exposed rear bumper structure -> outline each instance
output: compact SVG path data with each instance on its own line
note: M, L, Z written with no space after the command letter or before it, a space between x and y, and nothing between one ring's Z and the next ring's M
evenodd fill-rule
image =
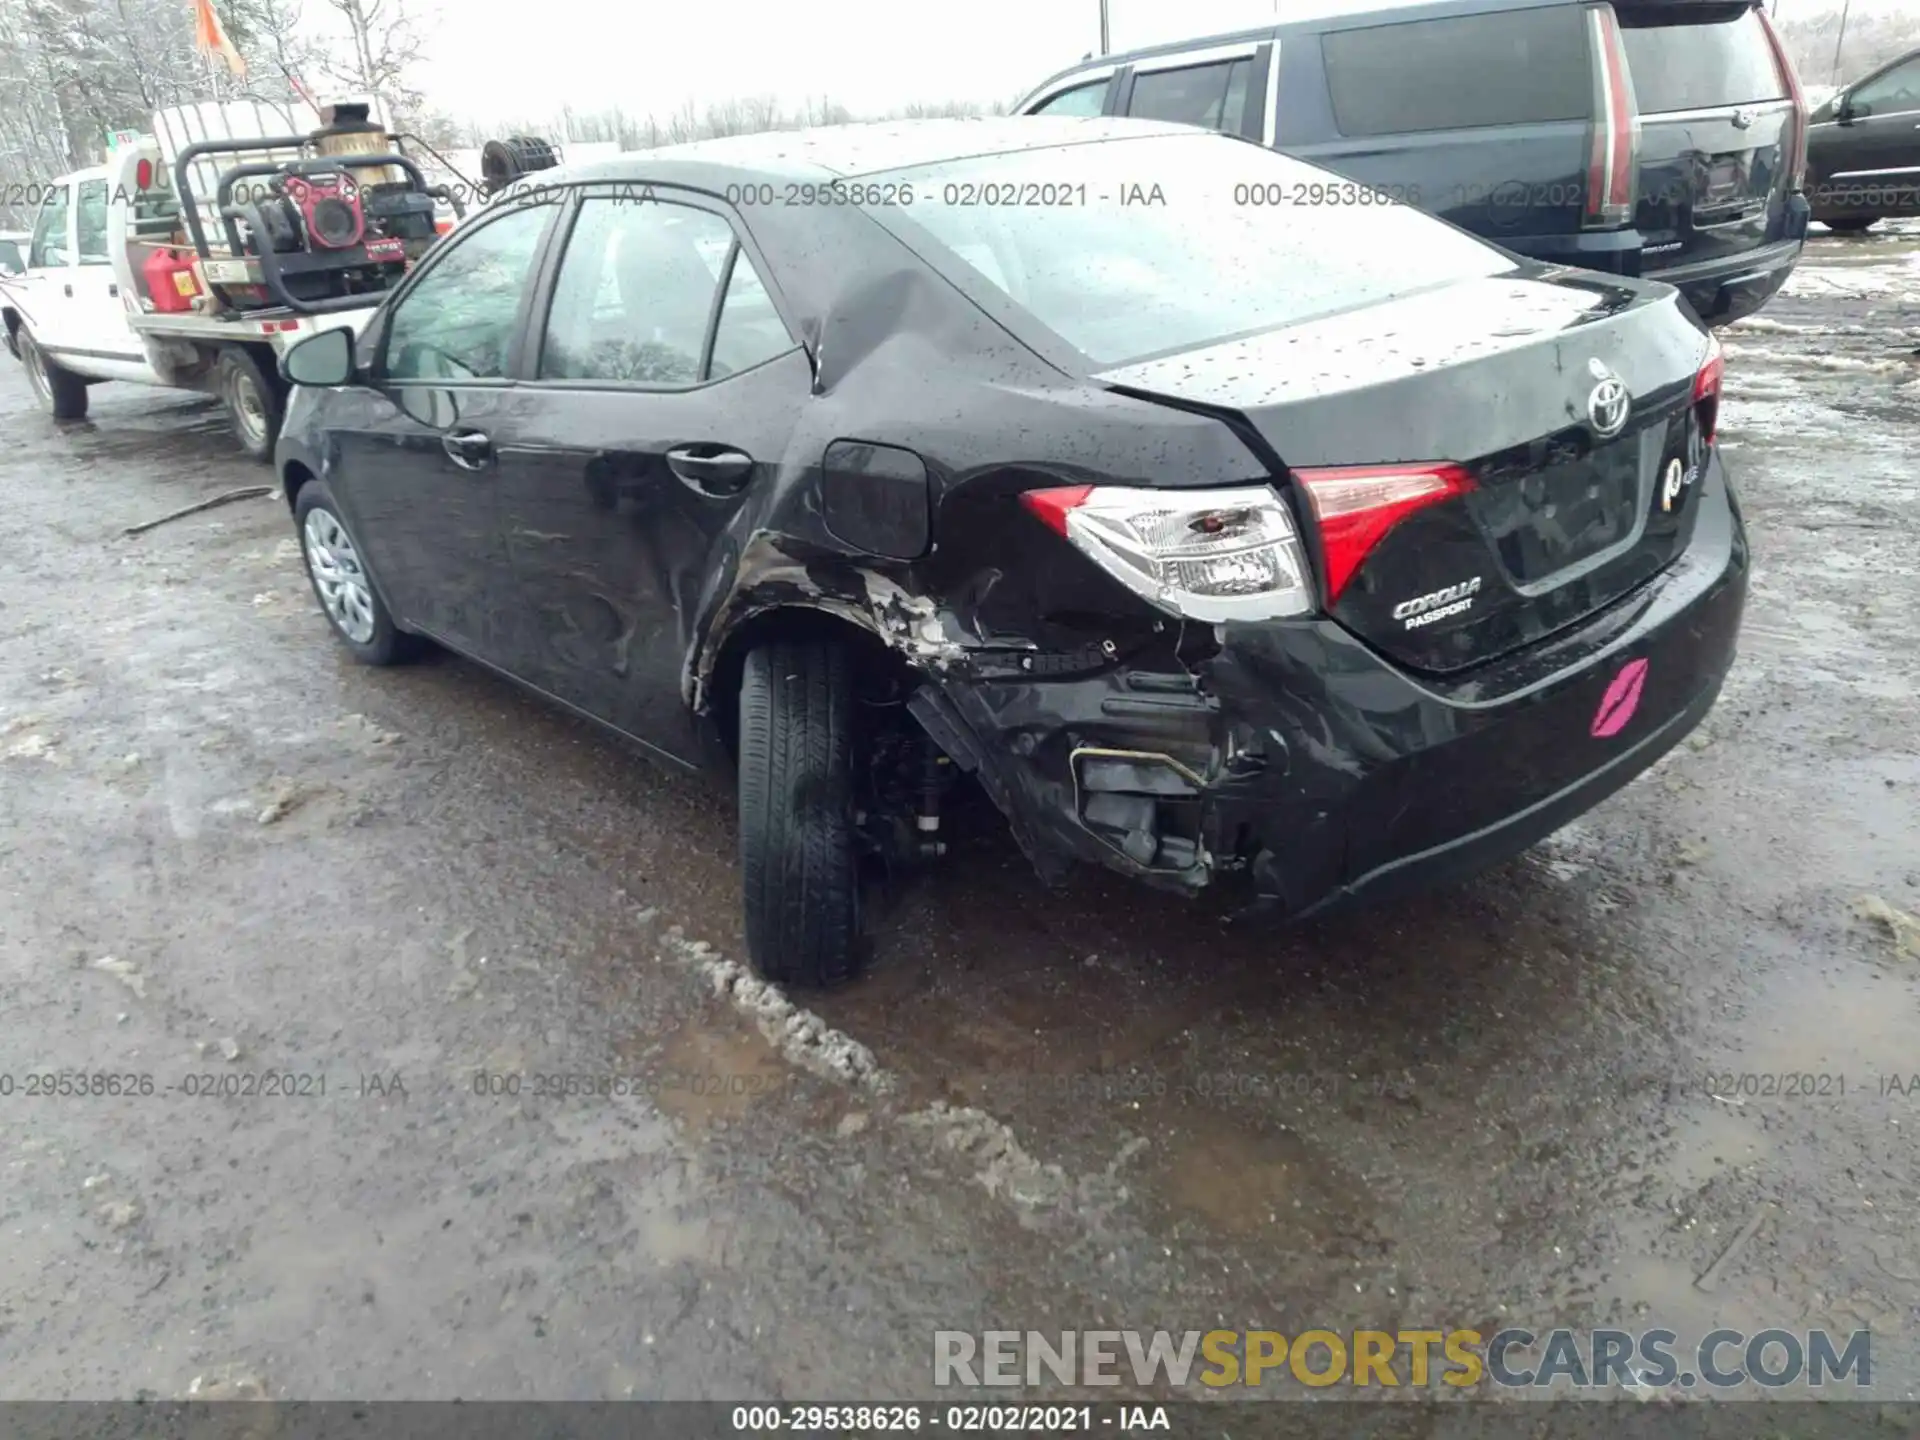
M1694 542L1674 565L1567 633L1457 677L1425 678L1396 667L1329 619L1223 627L1219 653L1189 674L1118 667L1049 680L1042 664L1017 677L945 676L920 690L912 710L959 765L977 774L1045 878L1056 879L1074 859L1095 861L1163 888L1193 893L1218 881L1237 884L1296 916L1423 886L1495 863L1531 845L1630 781L1680 741L1712 707L1733 657L1747 587L1748 547L1718 460L1702 484Z

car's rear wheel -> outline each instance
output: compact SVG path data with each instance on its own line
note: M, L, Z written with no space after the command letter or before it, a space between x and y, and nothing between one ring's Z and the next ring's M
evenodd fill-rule
M1848 234L1863 233L1877 223L1878 217L1828 220L1824 222L1829 230L1837 233Z
M229 346L222 352L217 369L217 391L226 408L233 431L245 453L258 461L271 461L284 413L285 395L277 377L252 354L238 346Z
M853 775L854 671L852 656L840 644L778 642L754 650L746 659L740 696L738 761L740 838L748 951L755 970L768 980L814 988L842 984L857 975L863 963Z
M362 663L379 666L402 663L418 653L420 641L397 628L325 483L312 479L299 489L294 513L304 560L315 594L337 636Z
M22 329L17 337L20 357L38 401L56 420L71 421L84 419L88 411L88 388L84 379L65 369L41 350L30 331Z

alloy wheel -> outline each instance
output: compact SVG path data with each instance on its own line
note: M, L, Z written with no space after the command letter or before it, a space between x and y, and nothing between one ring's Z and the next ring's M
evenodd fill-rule
M322 507L309 511L303 527L303 545L308 568L328 616L343 636L356 645L366 645L372 640L376 626L371 585L350 537L337 517Z

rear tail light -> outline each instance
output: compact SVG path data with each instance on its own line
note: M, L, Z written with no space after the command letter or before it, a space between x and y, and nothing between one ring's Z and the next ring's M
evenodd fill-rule
M1128 589L1171 613L1200 621L1261 620L1308 613L1313 607L1311 576L1291 513L1269 486L1185 492L1161 489L1080 486L1023 492L1021 499L1028 509Z
M1333 605L1367 556L1395 525L1412 513L1470 491L1474 482L1463 467L1450 463L1426 463L1414 465L1367 466L1293 470L1294 478L1304 485L1320 529L1326 572L1328 605Z
M1641 131L1618 21L1610 5L1601 4L1588 11L1595 60L1593 114L1583 227L1594 228L1624 225L1632 219L1636 199Z
M1765 9L1756 7L1756 15L1765 32L1782 85L1792 102L1793 119L1782 159L1782 167L1788 177L1789 190L1803 190L1807 165L1809 109L1793 63Z
M1693 389L1693 404L1704 444L1709 446L1714 443L1717 433L1717 419L1724 372L1724 359L1721 345L1717 338L1709 334L1709 351L1695 378Z

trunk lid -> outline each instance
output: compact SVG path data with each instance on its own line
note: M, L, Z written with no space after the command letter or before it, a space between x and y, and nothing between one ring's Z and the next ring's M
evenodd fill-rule
M1472 489L1406 515L1374 544L1330 607L1335 619L1402 664L1438 673L1459 670L1510 652L1580 620L1657 573L1685 548L1694 520L1689 502L1705 450L1692 388L1709 343L1669 290L1580 271L1539 271L1476 279L1249 337L1102 372L1104 382L1142 397L1237 413L1288 470L1448 461L1467 470ZM1594 422L1595 391L1616 379L1628 397L1625 417L1610 435ZM1678 494L1668 495L1671 466L1680 464ZM1303 493L1297 508L1303 520L1312 513Z
M1765 244L1790 189L1797 116L1759 14L1750 4L1617 4L1616 11L1641 128L1639 190L1633 221L1643 236L1642 273L1735 256Z

